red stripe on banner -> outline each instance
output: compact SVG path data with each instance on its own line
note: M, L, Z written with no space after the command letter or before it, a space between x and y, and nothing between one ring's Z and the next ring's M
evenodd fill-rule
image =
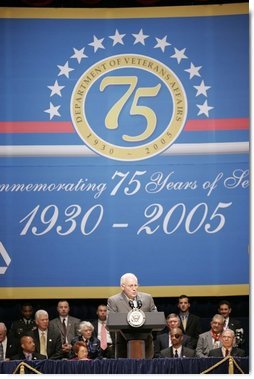
M71 122L33 122L0 122L0 134L9 133L13 134L18 133L74 133L75 130ZM237 119L219 119L197 120L188 120L183 130L189 132L200 131L209 131L213 130L217 131L224 130L244 130L249 129L249 118L241 118Z
M12 133L10 134L19 133L70 133L74 133L74 128L71 122L33 122L29 121L31 122L0 122L0 133Z
M184 126L184 131L205 131L218 130L216 131L225 130L244 130L249 129L249 119L247 118L240 118L238 119L219 119L197 120L188 120L185 127Z

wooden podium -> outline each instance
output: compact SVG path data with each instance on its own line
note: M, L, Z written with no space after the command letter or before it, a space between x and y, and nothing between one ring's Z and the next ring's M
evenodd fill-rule
M108 330L112 332L120 332L121 334L127 342L127 358L133 358L140 359L145 358L145 341L152 332L153 331L159 331L163 329L166 325L164 312L145 312L145 322L141 327L136 327L130 326L127 320L127 313L116 313L110 312L108 315L107 326Z

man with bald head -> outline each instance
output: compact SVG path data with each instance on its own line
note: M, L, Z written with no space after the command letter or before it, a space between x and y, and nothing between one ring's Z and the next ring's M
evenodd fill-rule
M165 358L171 358L194 357L196 352L192 349L185 346L183 346L183 333L181 328L177 327L170 330L170 335L172 344L173 345L165 349L161 350L160 355L160 357Z
M166 331L162 333L157 335L154 342L154 356L155 358L160 357L160 354L161 350L165 349L172 346L171 334L170 333L172 329L176 328L180 328L180 319L178 315L174 313L170 313L167 317L166 319L167 329ZM189 348L193 349L191 338L185 334L183 334L182 345Z
M17 355L11 357L12 360L42 360L47 358L46 355L43 355L39 353L35 352L35 343L33 338L29 335L23 335L20 339L21 351L19 354L15 354Z
M132 273L127 273L122 276L120 280L121 292L109 298L107 304L108 312L114 312L127 313L133 308L139 307L143 312L156 312L157 310L153 299L151 295L143 292L139 292L138 289L139 286L137 277ZM122 336L118 333L116 345L117 358L123 357L123 358L127 356L126 342ZM152 335L148 335L146 342L146 358L152 358L154 353L153 352L153 340Z

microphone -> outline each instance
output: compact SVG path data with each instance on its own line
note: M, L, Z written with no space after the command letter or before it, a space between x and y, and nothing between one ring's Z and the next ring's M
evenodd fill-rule
M129 304L132 309L134 308L134 302L131 300L129 300Z
M142 302L139 298L137 301L137 307L139 310L142 306Z

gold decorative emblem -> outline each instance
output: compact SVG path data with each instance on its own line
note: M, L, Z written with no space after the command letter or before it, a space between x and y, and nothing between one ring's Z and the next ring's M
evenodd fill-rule
M147 56L135 54L114 55L104 59L89 67L81 76L77 82L72 94L71 105L72 121L81 139L93 150L99 154L115 160L132 161L150 158L162 152L174 142L184 127L187 114L187 101L184 89L179 79L171 69L157 60ZM97 93L104 96L103 104L96 104L96 113L100 113L105 103L109 102L109 106L103 117L103 125L95 125L95 117L88 116L89 108L86 103L90 93L94 87L98 88ZM121 133L122 123L121 115L128 109L128 135L126 131ZM153 84L140 85L140 77L147 75L153 79ZM157 121L162 105L166 115L162 121ZM105 92L110 90L115 97L113 102L107 98ZM142 130L139 129L140 125L133 127L132 121L138 119L142 125ZM119 96L115 96L120 87L122 91ZM121 136L114 140L117 131Z

